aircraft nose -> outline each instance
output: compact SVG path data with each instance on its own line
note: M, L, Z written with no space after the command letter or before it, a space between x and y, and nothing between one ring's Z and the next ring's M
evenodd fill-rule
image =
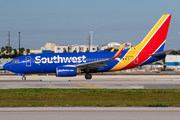
M3 65L3 67L5 70L9 70L10 68L10 64L9 63L5 63L7 64Z

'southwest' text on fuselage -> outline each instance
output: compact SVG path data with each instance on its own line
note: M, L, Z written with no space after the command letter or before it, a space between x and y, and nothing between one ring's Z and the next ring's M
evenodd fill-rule
M36 56L35 59L35 63L37 64L42 63L46 64L44 63L68 63L72 62L73 63L77 63L86 62L85 58L86 60L86 56L82 55L83 56L74 57L76 56L72 57L61 57L58 55L56 56L50 57L46 57Z

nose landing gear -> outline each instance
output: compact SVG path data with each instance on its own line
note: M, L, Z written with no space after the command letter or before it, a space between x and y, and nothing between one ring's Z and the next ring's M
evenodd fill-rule
M22 80L26 80L26 77L24 76L23 75Z

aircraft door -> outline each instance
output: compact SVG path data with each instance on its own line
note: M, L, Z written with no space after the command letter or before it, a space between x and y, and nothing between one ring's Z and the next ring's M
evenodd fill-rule
M138 55L134 60L134 64L138 64Z
M26 59L26 66L29 67L31 66L31 56L27 56Z

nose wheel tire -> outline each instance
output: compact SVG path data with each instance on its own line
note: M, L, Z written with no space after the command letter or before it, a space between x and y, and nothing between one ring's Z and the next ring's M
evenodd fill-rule
M24 76L23 75L22 80L26 80L26 77Z
M92 77L92 75L88 73L86 73L85 78L87 79L91 79Z

